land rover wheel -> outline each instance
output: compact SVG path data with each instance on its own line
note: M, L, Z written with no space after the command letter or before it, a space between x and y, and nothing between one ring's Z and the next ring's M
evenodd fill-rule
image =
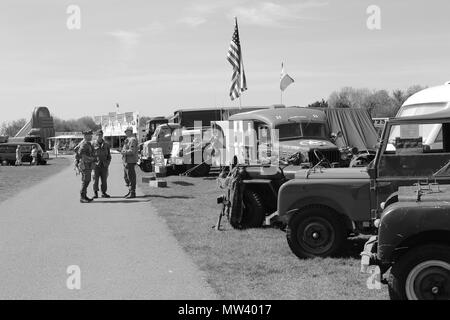
M265 218L265 212L263 203L262 198L259 193L251 190L245 190L243 196L243 214L241 222L241 228L257 228L262 226Z
M287 239L289 246L295 255L301 258L323 257L332 256L338 253L344 243L346 236L345 228L337 213L327 207L319 206L313 206L304 209L291 217L286 230Z
M414 248L410 250L396 261L391 270L388 281L389 295L392 300L450 300L450 246L435 244L433 245L426 245Z

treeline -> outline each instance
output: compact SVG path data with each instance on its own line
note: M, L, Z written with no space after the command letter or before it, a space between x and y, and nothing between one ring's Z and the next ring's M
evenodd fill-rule
M63 120L54 116L54 124L56 132L79 132L87 130L97 131L95 130L101 129L101 125L96 125L92 117L87 116L77 119Z
M0 130L0 135L3 136L7 136L12 137L16 135L23 126L27 123L26 119L19 119L14 121L6 122L7 121L1 123Z
M404 102L413 94L426 88L419 85L415 85L403 90L398 89L391 92L385 90L372 90L365 88L361 88L345 87L338 91L332 92L327 101L323 99L312 104L308 105L308 107L336 108L363 108L367 110L372 118L381 117L391 117L395 116L397 112Z
M95 131L102 128L100 125L96 125L92 117L85 116L78 119L65 120L55 117L53 118L54 122L55 132L79 132L87 130L91 130ZM13 120L15 121L3 122L0 126L0 135L5 136L14 137L19 131L27 122L26 119Z

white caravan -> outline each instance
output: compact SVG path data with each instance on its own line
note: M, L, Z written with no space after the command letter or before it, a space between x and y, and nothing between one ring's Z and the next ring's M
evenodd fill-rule
M450 108L450 81L443 85L427 88L416 93L407 99L397 113L396 117L403 117L421 115L442 111ZM407 138L422 137L422 144L428 146L432 150L437 150L442 149L442 130L440 124L425 124L412 128L408 128L404 132L400 132L400 128L396 129L394 127L389 139L390 143L387 149L389 151L394 151L393 144L396 137Z

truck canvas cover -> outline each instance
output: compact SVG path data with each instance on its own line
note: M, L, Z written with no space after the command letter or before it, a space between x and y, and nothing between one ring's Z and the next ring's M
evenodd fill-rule
M335 143L340 148L345 146L356 147L360 151L376 149L376 145L378 141L378 136L375 128L367 110L354 108L319 108L327 115L327 121L331 131L335 133L341 131L343 135L342 137L337 139Z

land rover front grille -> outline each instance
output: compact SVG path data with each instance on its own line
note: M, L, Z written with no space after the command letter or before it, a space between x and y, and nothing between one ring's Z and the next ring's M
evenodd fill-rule
M331 163L340 161L340 154L339 150L334 149L329 150L325 150L319 149L320 152L319 155L320 157L320 153L323 154L327 160ZM319 160L317 158L314 153L314 150L310 150L308 154L310 162L314 165L318 163Z

